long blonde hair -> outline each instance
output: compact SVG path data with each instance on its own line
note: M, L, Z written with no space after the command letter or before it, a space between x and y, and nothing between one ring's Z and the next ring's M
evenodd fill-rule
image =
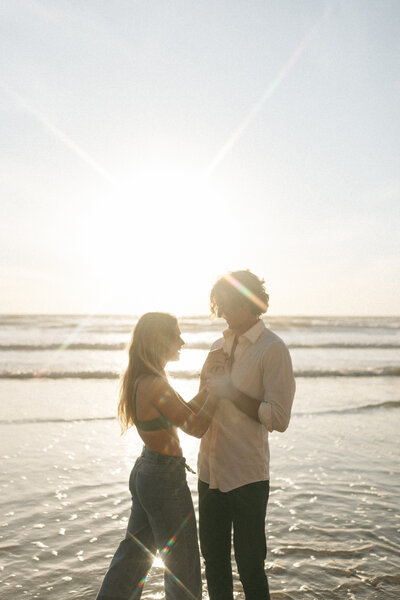
M143 375L154 375L165 377L164 367L169 347L177 325L177 318L167 313L151 312L143 315L138 321L133 331L129 349L129 360L128 365L121 377L118 411L118 417L123 434L134 423L133 396L134 387L138 378Z

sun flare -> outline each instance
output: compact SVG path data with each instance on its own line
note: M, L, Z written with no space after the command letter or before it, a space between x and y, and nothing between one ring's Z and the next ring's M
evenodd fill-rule
M125 304L127 312L160 309L187 314L194 311L190 309L189 296L193 307L193 288L205 297L198 303L197 310L203 313L208 311L208 290L216 277L230 266L226 248L218 247L218 228L223 221L229 228L229 216L222 215L220 207L224 202L210 183L204 180L198 172L184 173L175 166L145 170L133 175L121 185L112 200L107 204L105 199L100 203L96 215L96 227L92 227L91 216L82 219L80 226L86 241L84 248L80 247L80 261L86 262L100 292L100 300L106 311L116 304ZM141 306L142 298L145 305Z

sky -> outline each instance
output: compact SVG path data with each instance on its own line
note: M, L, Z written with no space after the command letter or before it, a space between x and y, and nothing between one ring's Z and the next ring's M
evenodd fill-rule
M107 0L1 0L0 17L0 313L109 313L140 314L149 310L167 310L179 315L207 314L210 287L226 271L248 268L265 279L272 315L399 315L400 297L400 77L400 2L394 0Z

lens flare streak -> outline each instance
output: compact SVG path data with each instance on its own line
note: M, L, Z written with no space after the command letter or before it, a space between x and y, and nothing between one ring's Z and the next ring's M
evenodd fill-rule
M161 551L160 556L164 564L164 569L181 588L185 591L189 599L198 600L185 585L167 566L164 561L165 558L176 543L179 535L184 528L185 528L191 517L191 512L185 519L184 518L178 529L177 533L173 536L170 539ZM141 548L141 550L151 557L154 562L156 556L132 533L128 532L129 537ZM137 588L143 588L145 582L148 574L146 574L140 581Z
M78 156L80 157L83 162L89 166L96 172L114 186L118 186L117 182L109 172L105 169L94 159L65 133L60 129L49 121L46 117L34 108L17 92L5 83L0 80L0 87L20 106L28 113L32 116L57 138L61 142Z
M176 542L179 534L186 526L191 516L190 512L187 517L183 520L176 534L170 538L170 539L160 553L162 558L168 554L173 546Z
M228 139L218 152L205 171L205 177L209 176L216 168L233 147L253 120L254 120L261 110L266 102L273 94L298 60L312 40L320 26L330 14L331 10L330 5L323 15L312 28L310 32L305 37L290 57L287 62L269 86L261 97L251 109L248 114Z

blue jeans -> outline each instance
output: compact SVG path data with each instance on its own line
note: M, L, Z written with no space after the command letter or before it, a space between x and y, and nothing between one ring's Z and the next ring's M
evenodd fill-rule
M130 476L129 486L132 496L132 508L125 539L121 542L113 558L96 600L136 600L140 598L146 577L152 565L154 554L158 550L165 565L164 578L166 600L201 600L201 575L196 523L191 495L186 481L185 458L162 455L144 447L142 454L137 460Z
M235 557L246 600L270 600L268 582L264 569L266 555L265 521L269 490L269 481L262 481L248 484L227 492L222 492L217 489L210 489L208 484L198 480L199 498L199 525L201 550L205 561L207 583L210 600L234 600L231 558L231 543L232 527Z

